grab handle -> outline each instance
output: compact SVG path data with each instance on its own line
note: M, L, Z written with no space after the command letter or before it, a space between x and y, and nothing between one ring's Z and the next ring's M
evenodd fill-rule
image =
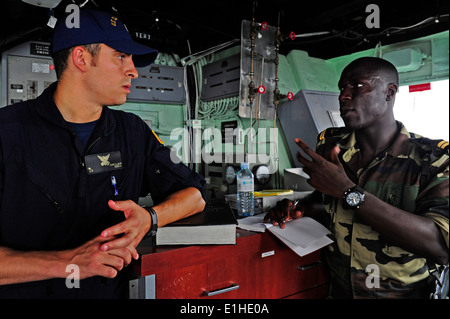
M322 265L322 262L320 261L307 265L303 266L298 266L298 270L306 270Z
M203 295L210 296L212 296L224 293L235 290L239 289L239 285L238 285L235 283L234 282L231 286L224 288L212 291L205 290L203 293Z

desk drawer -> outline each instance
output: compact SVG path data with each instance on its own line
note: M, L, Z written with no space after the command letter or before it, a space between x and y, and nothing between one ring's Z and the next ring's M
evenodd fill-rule
M327 273L324 266L319 260L320 254L308 257L307 263L305 263L305 258L300 257L293 252L289 248L279 247L267 255L261 254L250 254L247 256L231 257L215 262L208 263L207 286L205 290L210 292L212 291L221 292L209 297L202 294L202 298L226 298L249 299L276 299L281 298L322 285L327 283L328 279Z
M207 283L207 270L206 263L174 270L170 270L156 274L156 299L195 299L200 297L203 290Z
M320 286L327 287L328 277L325 266L319 263L321 253L317 251L303 257L298 256L277 238L270 233L248 234L237 239L237 245L211 245L201 246L142 248L140 252L142 257L137 271L140 276L155 275L155 298L190 298L195 299L199 298L258 299L270 299L285 298L291 296L310 298L320 295L322 291L315 290Z

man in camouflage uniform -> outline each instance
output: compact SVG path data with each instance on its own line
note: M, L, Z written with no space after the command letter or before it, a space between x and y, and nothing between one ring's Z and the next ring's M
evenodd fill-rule
M296 143L311 159L299 153L298 158L310 178L309 182L317 191L291 211L292 217L299 217L303 212L307 215L318 214L311 204L314 200L321 199L325 213L320 220L330 229L336 242L324 249L331 276L331 296L335 298L425 298L429 296L431 279L428 264L448 264L449 230L449 165L448 142L429 140L408 132L404 126L393 117L394 98L398 88L398 74L393 64L378 58L362 58L352 62L344 69L339 82L340 94L339 98L341 115L346 126L342 128L329 128L319 135L316 153L298 138ZM291 201L282 201L265 217L282 226L292 205Z

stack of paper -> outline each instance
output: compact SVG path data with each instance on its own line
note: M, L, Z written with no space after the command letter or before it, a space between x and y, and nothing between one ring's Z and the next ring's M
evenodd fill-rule
M306 255L330 244L334 241L327 236L330 232L330 231L322 225L313 219L308 217L304 217L299 219L295 219L286 223L286 227L283 229L277 226L271 227L268 230L281 240L290 248L300 256Z
M236 244L236 226L237 222L232 210L227 203L215 203L206 205L205 209L201 212L179 220L159 228L156 237L156 245L196 245L219 244Z
M328 229L313 219L308 217L304 217L299 219L294 219L285 223L285 229L267 223L263 223L264 216L253 216L238 220L238 227L247 230L263 232L267 229L287 245L291 249L300 256L304 256L310 253L320 249L332 243L334 241L327 236L330 232Z
M263 221L265 214L261 214L261 215L250 216L245 218L239 219L238 220L238 226L236 227L246 230L258 232L263 232L268 228L272 226L272 224L263 223Z

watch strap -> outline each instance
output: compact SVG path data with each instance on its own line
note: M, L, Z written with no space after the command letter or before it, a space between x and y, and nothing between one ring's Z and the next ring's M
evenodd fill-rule
M360 192L358 193L364 194L364 188L363 190L360 186L356 185L346 190L343 195L342 198L345 199L348 193L355 191Z
M365 192L363 188L358 185L357 185L352 188L351 189L352 191L356 191L364 195L364 191Z
M144 206L143 208L147 210L149 213L151 217L151 226L149 230L143 238L144 239L151 237L153 237L156 235L158 227L157 220L157 215L153 207L149 206Z

